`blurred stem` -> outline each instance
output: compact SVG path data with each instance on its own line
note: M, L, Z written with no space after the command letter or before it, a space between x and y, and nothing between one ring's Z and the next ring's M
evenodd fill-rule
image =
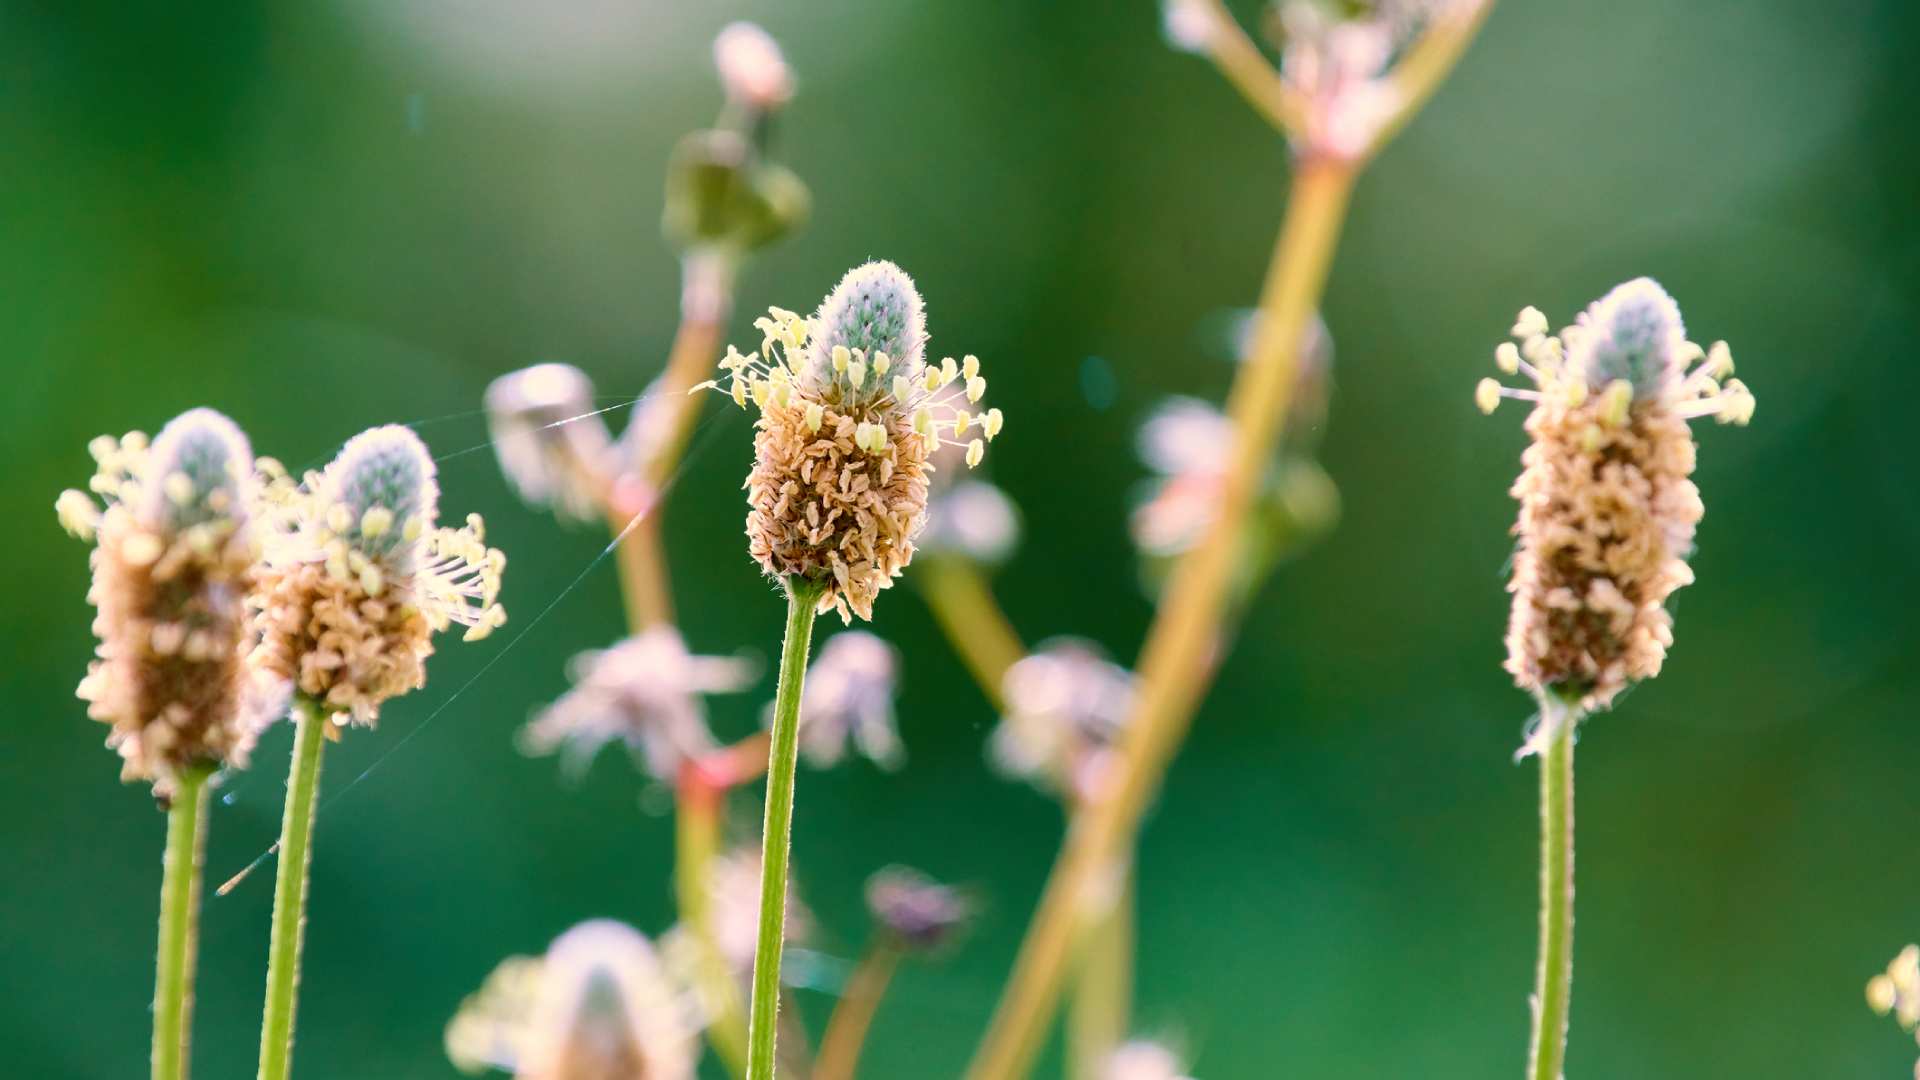
M190 1042L198 921L210 777L215 772L211 764L195 763L179 771L169 807L159 922L151 1063L153 1080L185 1080L190 1070Z
M975 564L956 556L927 557L915 576L934 616L950 642L991 704L997 709L1003 706L1002 683L1006 670L1025 655L1025 647Z
M697 972L700 997L711 1011L706 1037L730 1073L740 1077L746 1074L746 1029L738 989L718 949L712 923L711 900L711 868L719 849L722 809L726 788L706 781L697 763L689 765L677 788L677 828L675 886L680 915L691 930L697 952Z
M258 1080L286 1080L290 1072L300 965L309 877L310 847L318 782L328 720L319 703L304 695L295 695L294 710L298 720L290 766L277 869Z
M1085 931L1087 938L1068 1018L1068 1048L1072 1080L1103 1080L1105 1065L1127 1036L1131 1009L1135 928L1133 873L1124 873L1112 903L1094 917Z
M868 948L850 977L843 995L833 1010L823 1037L811 1080L851 1080L879 1005L898 967L903 952L892 935L883 931Z
M1320 299L1356 174L1354 163L1323 158L1301 159L1263 294L1251 353L1237 376L1227 405L1236 441L1217 512L1202 540L1176 563L1141 654L1137 699L1103 790L1073 820L994 1017L967 1075L977 1080L1025 1076L1054 1010L1082 911L1101 874L1132 840L1148 801L1187 730L1207 680L1239 548L1241 529L1275 448L1296 382L1303 333Z
M800 703L816 606L825 588L819 583L793 574L785 579L788 609L774 710L762 840L762 869L758 935L754 962L749 1027L749 1080L773 1080L788 877L788 862L797 757Z
M1541 755L1541 855L1539 957L1533 1001L1534 1018L1529 1069L1530 1080L1562 1080L1570 1010L1574 894L1573 733L1580 715L1571 707L1553 700L1551 694L1542 696L1541 721L1558 727Z
M1206 53L1228 80L1256 110L1281 134L1298 138L1306 129L1306 105L1299 93L1289 86L1220 0L1198 0L1197 9L1205 12L1214 24L1206 40Z
M663 372L650 393L651 400L636 408L630 423L663 424L654 453L639 465L638 484L616 482L608 513L610 528L617 538L633 524L616 552L629 626L636 632L673 622L673 607L660 521L666 488L677 465L704 398L687 392L713 369L731 302L733 267L731 256L694 252L683 261L682 316Z

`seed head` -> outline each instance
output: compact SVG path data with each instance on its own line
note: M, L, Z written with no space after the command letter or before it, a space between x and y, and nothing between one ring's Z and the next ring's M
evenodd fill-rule
M973 918L975 904L959 890L935 881L920 871L904 866L890 866L877 872L868 879L865 896L868 908L876 923L903 947L916 952L935 952L951 944Z
M256 661L292 682L299 691L364 725L373 724L382 701L424 685L424 661L433 651L431 635L455 623L466 625L465 641L483 638L506 620L497 599L505 555L483 544L483 525L476 514L460 529L437 527L438 493L434 464L423 443L407 427L387 426L355 435L323 473L309 473L300 485L281 475L271 478L268 499L274 504L277 529L268 544L255 603Z
M864 631L842 631L827 639L810 666L802 689L799 738L801 752L815 768L832 768L845 757L849 740L859 752L883 768L893 771L905 763L894 708L900 662L897 650L882 639ZM767 722L771 724L772 703L766 709Z
M168 795L180 770L193 765L244 765L258 729L285 703L284 691L246 662L246 596L253 577L257 545L249 515L253 496L253 459L245 435L225 416L203 407L174 418L151 444L137 431L117 440L102 435L89 446L99 467L90 485L105 507L78 491L68 491L55 503L63 524L78 536L96 540L88 598L96 606L97 657L77 690L92 717L113 726L107 741L123 758L123 780L151 780L158 795Z
M524 753L542 755L560 752L563 768L578 776L606 743L618 740L626 744L636 763L656 780L672 784L684 764L714 751L718 746L707 725L702 696L742 690L753 681L753 665L738 658L692 655L676 629L661 625L606 649L579 653L571 663L574 688L537 715L520 733L519 744Z
M1496 367L1517 369L1536 386L1518 390L1483 381L1475 395L1486 412L1508 397L1535 403L1525 427L1533 438L1512 493L1520 504L1506 667L1521 688L1576 703L1586 712L1604 708L1630 683L1657 675L1673 638L1666 598L1693 579L1686 561L1703 508L1691 478L1696 452L1688 420L1704 416L1744 425L1752 414L1753 397L1731 373L1731 358L1721 343L1710 354L1685 340L1677 305L1650 279L1639 279L1612 290L1558 337L1547 336L1545 317L1530 307L1514 323L1519 357L1504 348L1496 353Z
M567 364L545 363L499 377L486 389L485 401L490 432L502 470L521 497L532 505L550 507L564 519L587 521L600 514L612 452L612 439L602 418L596 413L593 385L584 372Z
M1108 660L1093 642L1058 637L1008 668L1003 683L1005 711L988 744L991 760L1002 772L1064 797L1077 800L1093 792L1112 748L1122 730L1134 702L1134 675Z
M468 1073L494 1068L512 1071L519 1080L690 1080L695 1074L694 1024L650 943L634 929L613 920L595 920L578 925L556 939L543 957L515 956L502 962L477 992L467 998L445 1032L446 1051L455 1066Z
M731 347L719 366L727 373L725 390L743 409L750 400L758 411L755 465L747 481L749 549L770 577L797 575L826 584L819 608L839 610L844 620L870 618L873 599L907 566L926 516L931 453L941 445L964 446L968 465L976 465L1004 423L997 408L977 418L966 408L986 391L978 359L927 361L922 306L910 279L891 263L870 263L848 274L811 320L776 307L754 324L763 332L762 350L744 356ZM978 437L964 438L975 421L982 428ZM716 380L696 389L723 389Z

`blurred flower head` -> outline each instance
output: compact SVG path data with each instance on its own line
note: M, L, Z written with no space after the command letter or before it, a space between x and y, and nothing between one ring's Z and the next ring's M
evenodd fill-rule
M711 916L715 947L729 968L744 978L751 974L758 937L762 864L762 853L759 845L743 845L713 860L709 877ZM815 921L809 909L800 901L795 882L789 877L783 940L790 944L804 944L813 936Z
M1694 579L1686 561L1703 508L1694 482L1695 447L1688 421L1705 416L1743 425L1752 415L1753 397L1732 373L1732 356L1723 342L1706 351L1687 341L1677 306L1655 282L1643 278L1621 285L1593 304L1575 325L1552 337L1544 314L1525 308L1495 360L1503 374L1524 374L1535 387L1509 390L1492 379L1482 380L1475 397L1487 413L1509 396L1534 403L1525 426L1533 441L1522 457L1524 470L1510 492L1520 504L1506 667L1523 690L1552 694L1590 711L1607 707L1628 684L1657 675L1672 640L1668 596Z
M479 991L467 998L445 1032L448 1058L462 1071L476 1073L491 1068L511 1072L520 1080L690 1080L694 1076L696 1027L684 1000L667 977L650 943L634 929L610 919L582 923L556 939L543 957L510 957L498 966Z
M918 870L903 866L890 866L877 872L868 879L865 893L867 905L873 918L901 947L918 952L936 951L951 943L973 918L975 906L960 890L937 882Z
M849 630L832 635L819 650L806 673L801 694L799 739L801 754L816 768L831 768L844 759L849 741L861 753L885 769L897 769L904 763L894 706L900 667L899 652L884 640L865 631ZM767 724L771 725L772 703L766 709Z
M604 421L596 411L593 385L585 373L569 364L544 363L499 377L486 390L485 403L492 442L504 474L521 497L533 506L550 507L562 518L583 521L598 517L606 489L612 439Z
M741 691L754 680L753 664L739 658L691 655L674 626L657 626L602 650L590 650L576 655L569 666L574 688L535 716L518 734L522 751L534 755L560 754L563 768L576 775L584 771L605 744L618 740L626 745L638 765L660 782L673 783L684 764L718 748L705 719L703 695Z
M268 538L255 606L256 660L335 713L370 726L384 701L424 684L424 661L433 651L432 634L457 623L466 626L465 641L483 638L506 620L497 598L506 557L483 543L483 523L473 514L459 530L436 526L439 494L432 457L411 429L389 425L355 435L326 469L295 484L270 462L266 498L275 528Z
M1020 517L1017 507L1001 489L987 482L970 480L936 489L930 496L925 527L916 546L931 555L951 555L989 566L997 566L1007 559L1020 539Z
M232 421L211 409L194 409L168 423L150 445L141 433L95 439L89 446L98 468L89 486L104 504L71 489L55 502L62 525L77 536L95 541L89 599L96 608L97 655L77 690L92 717L112 726L107 743L122 756L124 780L149 779L164 798L181 770L193 766L245 765L256 732L285 703L283 684L247 662L246 597L252 584L257 547L253 526L254 464L247 438Z
M731 347L721 363L733 401L758 408L755 464L748 479L750 551L771 578L801 577L826 585L819 610L838 609L844 620L871 618L872 603L909 562L926 514L929 453L941 443L965 440L967 464L976 466L1003 422L997 408L976 417L969 409L987 390L977 357L931 363L925 356L924 306L910 278L893 263L873 262L849 271L811 320L777 307L755 322L763 335L761 350L744 356Z
M1100 1080L1191 1080L1178 1055L1161 1043L1145 1040L1133 1040L1122 1045L1110 1055L1100 1075Z
M777 42L761 27L751 22L737 21L725 26L715 40L713 49L715 64L728 100L756 110L767 111L784 105L793 95L794 79Z
M1134 676L1106 658L1096 645L1079 639L1057 637L1008 668L1003 683L1005 710L988 744L990 759L1002 772L1069 799L1079 799L1092 791L1101 769L1127 721L1134 699Z

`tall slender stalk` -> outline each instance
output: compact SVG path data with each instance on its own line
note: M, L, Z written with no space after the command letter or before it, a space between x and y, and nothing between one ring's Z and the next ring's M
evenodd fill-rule
M937 622L990 703L997 709L1003 706L1002 683L1006 670L1025 655L1025 647L976 566L956 556L929 557L914 567L915 577Z
M300 694L295 701L297 724L280 839L259 1064L259 1080L286 1080L290 1073L297 996L308 887L311 837L327 719L320 704Z
M196 764L179 772L169 809L160 907L151 1063L153 1080L186 1080L190 1070L190 1041L197 945L197 931L210 778L215 770L210 764Z
M758 935L753 973L749 1026L749 1080L772 1080L774 1075L790 839L798 743L799 711L816 605L824 591L821 584L796 576L785 579L788 609L774 711L762 840L762 872Z
M901 945L889 934L883 933L868 949L850 976L844 993L833 1011L821 1043L811 1080L852 1080L875 1015L902 957Z
M1557 724L1558 729L1540 756L1541 848L1539 956L1533 1001L1533 1025L1528 1074L1530 1080L1561 1080L1564 1065L1572 988L1574 877L1574 731L1579 715L1570 707L1542 697L1542 723Z
M1352 161L1308 158L1300 163L1263 294L1255 341L1233 389L1228 408L1236 433L1234 456L1214 519L1205 537L1176 567L1142 653L1138 700L1123 737L1112 781L1100 799L1076 814L994 1017L967 1075L978 1080L1023 1076L1053 1014L1085 897L1137 826L1146 803L1185 732L1203 686L1240 543L1240 528L1275 446L1294 386L1304 328L1319 300L1357 170Z
M1091 916L1068 1015L1068 1053L1072 1080L1102 1080L1108 1060L1127 1037L1132 1003L1135 928L1133 874L1126 873L1111 903Z
M690 929L697 953L695 972L701 996L712 1015L708 1019L707 1038L730 1073L744 1077L747 1065L746 1028L737 986L718 949L712 919L711 868L720 844L721 811L726 789L705 779L700 773L700 763L689 763L676 791L676 899L682 919Z

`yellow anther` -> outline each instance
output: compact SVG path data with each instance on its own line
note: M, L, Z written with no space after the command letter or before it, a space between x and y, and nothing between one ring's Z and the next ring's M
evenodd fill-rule
M956 437L963 436L967 431L974 417L966 410L954 410L954 433Z
M426 529L426 521L422 516L417 514L409 517L403 526L402 531L403 540L408 543L412 543L418 541Z
M941 362L940 371L940 381L942 385L952 382L958 376L958 368L955 361L952 357L944 357Z
M1476 386L1474 397L1475 404L1483 414L1492 414L1499 405L1501 385L1495 379L1488 377L1480 380Z
M874 353L872 364L872 371L877 376L884 376L891 365L891 358L883 351Z
M847 365L846 372L850 385L856 390L861 389L864 383L867 371L867 363L862 359L857 357L850 360Z
M353 527L354 520L349 508L343 504L335 503L328 507L324 516L324 523L330 531L337 534L344 533Z
M1497 347L1495 353L1495 362L1497 369L1506 374L1511 375L1518 373L1521 359L1518 347L1511 342L1504 342Z
M931 438L934 433L934 419L930 408L923 406L914 412L912 423L913 430L924 438Z
M747 385L746 380L736 373L731 380L730 395L735 404L744 409L747 399Z
M175 471L168 474L162 482L163 492L169 500L178 506L185 506L192 501L194 493L192 481L184 472Z
M810 432L818 433L822 426L824 418L824 407L819 402L810 402L806 407L804 422Z
M940 368L928 364L925 370L924 379L924 384L927 391L931 392L939 388L942 384L942 378Z
M1706 372L1715 379L1724 379L1735 371L1730 348L1725 341L1715 341L1706 354Z
M1603 421L1615 427L1623 426L1627 422L1633 395L1632 383L1624 379L1616 379L1609 383L1602 394L1600 416Z
M1002 429L1004 418L1000 409L996 407L988 410L982 420L982 428L987 440L992 441Z
M118 441L109 435L100 435L90 440L87 447L90 455L96 462L104 464L106 460L118 451Z
M766 380L756 379L752 382L750 392L755 405L764 411L768 404L771 386Z
M370 596L378 597L384 590L384 575L378 567L370 562L361 566L358 573L358 580L363 590Z
M984 457L985 445L981 439L975 438L968 443L965 460L967 465L970 469L976 467Z
M132 566L146 566L157 560L163 552L164 546L161 540L152 534L144 532L135 532L124 540L120 548L120 555L123 561Z
M851 359L850 349L843 345L835 345L830 353L832 366L836 374L841 374L845 372Z
M1517 339L1525 339L1546 334L1549 329L1549 325L1545 315L1536 307L1528 306L1520 312L1511 330L1511 336Z
M1588 397L1589 389L1584 379L1576 376L1563 382L1563 390L1568 406L1576 408L1584 404Z
M380 506L372 506L365 511L360 520L360 532L364 537L375 538L387 533L394 523L394 514L390 509Z
M898 402L905 403L911 392L911 381L905 375L894 375L891 384L892 395Z
M983 376L974 375L966 380L966 396L969 402L977 403L986 391L987 383Z
M961 371L964 376L970 380L979 374L980 362L976 355L968 354L963 358Z

